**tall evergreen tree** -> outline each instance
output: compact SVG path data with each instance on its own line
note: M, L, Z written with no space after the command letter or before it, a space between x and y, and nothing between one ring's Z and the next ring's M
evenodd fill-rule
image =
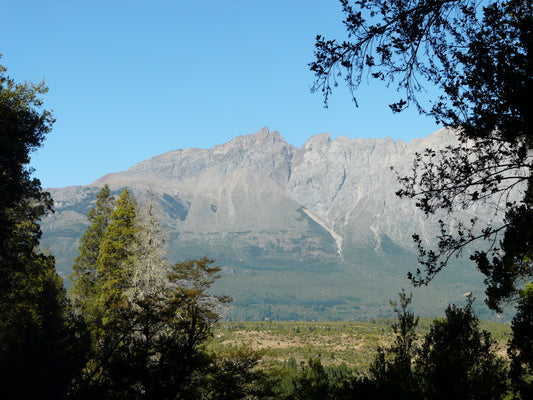
M220 316L221 307L230 300L224 296L213 296L207 292L218 275L220 268L211 266L212 261L206 258L179 263L170 269L166 260L166 235L160 223L160 211L152 194L144 207L137 208L127 189L122 192L113 211L108 188L104 188L100 193L96 208L90 214L92 223L84 237L73 277L78 304L87 304L79 308L81 313L93 313L87 320L92 336L91 360L86 365L84 378L76 388L76 396L80 398L143 399L200 398L203 384L208 382L207 373L214 364L213 358L203 347ZM104 216L109 215L108 224Z
M111 220L111 214L114 208L114 197L111 195L109 187L105 185L98 194L95 207L89 211L87 218L90 224L82 238L79 250L80 254L74 259L71 276L72 286L69 293L76 311L84 315L85 318L90 318L91 310L94 306L98 291L98 286L97 263L101 245L105 231Z
M92 214L93 222L84 237L88 240L83 241L79 251L84 251L77 259L79 268L73 278L78 278L75 295L80 295L80 309L87 321L92 340L91 358L86 366L84 378L76 389L79 396L112 398L112 392L121 398L116 389L120 387L119 382L127 375L127 371L117 367L123 358L121 353L127 353L128 337L132 331L134 323L127 293L131 287L135 257L136 241L135 204L126 188L116 202L116 207L112 210L113 202L108 188L104 187L98 197L98 203ZM83 274L88 271L87 277ZM93 267L90 263L96 263Z
M136 235L137 231L135 219L135 205L129 193L128 189L124 189L117 201L116 207L111 214L111 221L105 230L97 260L97 272L100 282L100 292L96 303L104 312L104 324L114 317L117 311L127 309L128 303L127 293L131 288L135 261Z

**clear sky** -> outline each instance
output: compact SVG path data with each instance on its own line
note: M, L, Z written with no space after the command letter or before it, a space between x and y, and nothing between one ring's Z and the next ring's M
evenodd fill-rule
M44 78L50 89L45 98L46 107L53 110L57 121L44 146L33 155L32 163L45 188L88 184L109 172L122 171L143 160L174 149L193 147L208 148L237 136L253 133L265 126L278 131L290 143L299 147L312 135L327 132L333 137L345 135L353 138L390 137L407 141L417 137L424 137L438 129L431 119L419 115L414 109L395 116L388 107L396 92L371 82L359 92L359 108L355 107L346 89L341 85L330 99L329 108L324 108L322 94L309 92L314 78L307 64L313 61L314 41L317 33L328 37L345 38L339 0L63 0L1 0L0 5L0 63L9 69L7 73L17 81L39 81Z

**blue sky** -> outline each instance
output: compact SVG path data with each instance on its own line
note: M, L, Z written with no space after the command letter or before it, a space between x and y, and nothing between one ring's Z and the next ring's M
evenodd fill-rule
M152 156L176 149L192 147L208 148L237 136L253 133L265 126L278 131L290 143L299 147L312 135L327 132L333 137L342 136L367 138L389 136L407 141L428 135L439 128L431 120L412 110L395 116L387 107L396 93L373 82L361 88L358 96L359 108L354 106L346 89L341 85L334 93L326 110L321 94L309 92L314 79L307 64L312 61L315 35L321 34L327 37L344 38L341 8L338 0L178 0L172 1L112 0L49 0L3 0L0 4L0 63L8 68L8 74L17 81L39 81L44 78L50 89L45 98L46 107L53 110L57 121L44 146L33 155L32 163L45 188L88 184L109 172L118 172Z

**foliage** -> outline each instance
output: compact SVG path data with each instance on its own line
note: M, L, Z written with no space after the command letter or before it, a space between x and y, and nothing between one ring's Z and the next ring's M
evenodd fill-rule
M26 83L20 84L5 75L6 69L0 65L0 134L2 146L0 148L0 169L2 173L0 184L0 237L3 244L0 248L2 259L6 261L11 253L8 246L17 243L17 235L24 235L28 239L19 243L32 251L38 241L40 232L34 225L28 225L24 230L22 226L17 227L23 219L29 221L35 221L46 212L51 210L52 203L49 194L42 191L39 179L31 177L32 169L26 166L30 161L30 153L41 146L47 134L51 131L54 120L50 111L42 109L43 101L41 97L48 90L43 81L39 84ZM10 283L3 274L0 282L3 294Z
M412 2L389 0L341 0L346 17L345 24L351 39L342 43L317 36L315 59L311 66L317 77L314 88L323 90L326 103L337 78L343 76L353 95L365 75L394 85L405 95L389 107L397 113L413 102L422 113L453 129L458 138L458 144L437 152L429 148L416 155L410 176L399 177L402 186L397 195L417 199L417 206L427 214L443 211L449 214L456 209L470 209L480 202L488 203L494 211L489 223L480 227L476 218L454 224L453 229L441 218L437 249L427 249L419 235L413 235L419 254L419 268L409 276L415 285L427 284L447 265L451 257L458 256L473 243L484 242L470 257L485 276L487 303L493 310L502 311L502 302L519 297L518 312L513 322L513 336L509 349L512 360L511 376L526 399L531 394L530 355L531 330L528 289L532 278L533 232L531 222L533 214L532 114L533 102L529 94L533 86L533 3L529 0L489 0L478 3L471 1L423 0ZM465 309L447 308L447 320L435 323L425 340L417 366L419 374L429 383L425 388L432 398L495 398L503 393L501 364L491 353L489 336L479 330L469 302ZM440 95L426 102L421 101L420 92L426 84L440 88ZM519 292L525 282L526 290Z
M420 347L416 343L415 329L417 320L406 309L411 299L403 291L400 295L400 309L396 309L398 321L395 325L396 340L392 346L379 350L371 369L372 375L371 380L356 380L353 384L354 390L363 390L374 397L385 398L392 397L410 399L502 399L507 391L507 375L504 360L496 356L494 343L489 332L479 330L479 322L472 310L473 299L469 297L466 307L461 308L451 305L446 310L446 317L441 319L437 318L432 323L429 330L424 336Z
M106 184L96 196L96 206L89 211L87 218L90 224L82 238L79 248L79 254L74 260L72 271L70 278L73 284L70 290L70 295L73 301L73 305L78 312L83 314L86 319L93 317L91 314L91 309L97 297L97 289L98 285L96 268L101 245L105 231L111 220L111 214L114 208L114 198L111 194L109 188Z
M207 258L179 263L170 268L165 258L165 234L162 230L153 196L146 206L138 208L125 188L114 205L108 188L104 187L98 195L96 207L88 213L90 224L80 247L80 255L76 260L71 296L88 325L92 338L91 357L86 365L83 378L75 383L72 396L80 398L140 399L200 398L203 387L211 382L225 379L224 369L241 370L246 375L246 354L237 355L222 362L209 354L203 346L210 337L224 305L229 301L229 297L210 295L208 290L218 276L219 268L210 266L213 261ZM216 364L215 373L208 373ZM237 385L233 390L245 390ZM250 355L250 363L255 359Z
M387 393L391 394L396 393L399 397L412 399L417 397L418 393L417 381L412 371L412 364L415 353L417 349L416 344L417 337L416 328L418 324L418 320L412 312L408 311L408 307L412 300L412 294L408 297L403 290L399 293L400 301L399 308L397 302L391 302L397 317L397 321L392 324L395 337L394 343L387 348L379 347L377 355L371 366L370 371L373 379L376 383L377 389L383 394Z
M264 398L271 399L299 400L312 399L334 399L349 398L350 389L347 390L350 374L345 365L324 367L320 358L314 357L298 365L293 357L281 366L271 368L266 371L266 385L267 389L263 394Z
M422 390L427 398L438 399L501 399L506 391L506 372L503 360L497 357L494 352L493 342L489 333L479 329L479 321L472 311L472 298L469 298L466 306L462 309L453 305L446 308L446 319L436 319L425 337L415 362L415 373L422 386Z
M532 2L519 0L504 1L488 0L479 4L472 1L424 0L413 2L393 0L357 0L353 2L342 0L345 22L351 40L340 43L318 37L316 43L316 60L310 65L316 76L315 89L321 89L327 99L338 76L344 76L351 91L356 90L366 75L396 86L405 96L390 106L397 113L413 102L420 111L433 117L437 121L455 129L460 143L437 153L430 149L416 156L411 176L400 178L403 186L398 195L417 198L419 207L427 213L468 207L480 201L493 202L496 216L493 223L478 228L476 219L461 223L451 233L442 221L437 250L426 250L419 236L414 235L423 269L410 276L415 284L426 284L447 264L450 257L460 254L464 247L477 240L486 240L487 248L471 256L486 277L488 304L497 311L501 302L515 295L523 280L531 279L530 257L531 245L529 225L524 222L531 219L531 194L523 194L526 187L531 191L531 118L532 100L529 94L533 86L531 51L533 32ZM440 89L439 95L425 104L419 95L426 84Z
M112 321L117 314L128 308L128 298L127 294L131 287L135 257L134 250L136 243L135 205L128 192L125 188L118 200L115 208L110 215L110 222L103 235L97 260L97 273L100 286L96 302L98 307L104 311L103 320L104 325Z
M269 369L273 365L284 364L286 360L294 358L297 364L315 358L319 358L326 369L338 365L345 365L350 372L366 373L378 345L384 345L391 342L391 329L387 320L378 321L354 322L264 321L220 322L215 329L215 337L210 340L209 347L214 353L223 352L228 347L250 342L254 344L254 348L268 351L268 355L261 362L261 368Z
M99 237L95 235L91 244L93 248L98 250L97 254L93 253L91 263L96 258L96 265L89 270L95 278L86 280L84 275L79 275L80 281L74 281L73 289L77 289L80 298L76 299L76 293L71 293L75 303L88 305L85 316L92 339L91 358L86 367L86 379L77 390L88 384L96 391L93 395L103 392L108 397L114 397L111 389L121 385L115 385L117 371L123 359L127 354L128 336L133 326L132 314L128 300L127 291L130 287L134 256L135 220L134 204L127 190L123 191L116 203L115 208L108 214L111 201L108 190L104 188L99 195L100 202L94 209L94 215L98 216L88 229L89 235L107 222L107 215L110 216L103 232L99 232ZM84 293L89 293L89 298L83 298ZM85 250L82 243L81 250Z
M528 283L525 288L521 290L517 308L517 313L512 322L513 336L509 343L508 353L511 359L511 366L510 377L515 387L515 391L521 394L522 399L533 398L533 343L531 340L531 332L533 332L533 284Z
M209 368L209 370L204 388L203 398L208 399L226 399L230 400L235 399L249 399L264 398L264 395L269 391L266 385L266 377L264 372L257 368L259 362L266 353L264 350L254 350L250 344L244 344L213 355L213 361Z
M423 112L433 116L438 121L454 126L463 126L469 137L485 137L498 127L502 136L508 140L528 134L524 129L530 121L527 94L531 84L531 63L529 52L531 29L531 2L517 1L506 2L486 1L481 4L463 0L430 0L407 2L392 0L341 0L349 40L341 42L317 36L315 47L315 60L310 66L316 77L314 90L321 90L327 100L339 77L343 77L355 100L355 93L365 76L396 86L404 96L390 106L393 111L400 111L413 102ZM431 108L420 100L419 93L425 85L437 86L441 91L437 99L430 100Z
M0 147L0 259L2 266L0 277L0 292L3 317L11 310L15 309L14 304L22 300L20 289L15 286L28 277L27 269L31 268L31 261L39 255L34 251L38 244L41 233L37 220L52 208L52 202L48 193L42 191L39 180L31 177L32 169L26 166L30 160L30 153L41 146L46 134L50 132L54 120L49 111L41 110L42 102L40 96L46 93L47 89L44 83L37 85L25 83L17 84L5 74L6 69L0 66L0 134L2 146Z
M0 385L3 397L10 398L46 397L59 398L67 394L71 380L77 376L84 362L85 344L83 327L70 311L61 280L55 271L54 257L39 250L40 228L38 224L40 218L52 209L52 202L48 193L42 191L39 180L31 177L33 170L27 166L30 160L30 153L41 145L46 135L50 132L54 120L50 112L42 109L42 95L48 91L44 83L36 85L30 83L18 84L4 74L6 69L0 66L0 167Z

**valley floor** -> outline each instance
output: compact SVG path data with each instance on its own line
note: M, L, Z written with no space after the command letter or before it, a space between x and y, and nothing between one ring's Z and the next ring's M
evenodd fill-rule
M393 319L379 319L362 322L348 322L344 321L334 322L320 322L298 321L291 322L279 321L269 321L221 322L215 332L210 346L215 351L246 345L256 350L265 350L265 355L262 361L265 365L289 362L295 360L298 365L316 357L320 358L321 362L324 366L336 366L344 364L351 369L363 374L368 373L368 368L374 357L378 346L386 346L393 342L394 336L391 326ZM506 356L506 346L511 332L509 324L499 323L488 321L481 321L481 328L487 330L497 342L498 352L501 356ZM427 333L432 320L428 318L420 318L417 332L420 338Z

